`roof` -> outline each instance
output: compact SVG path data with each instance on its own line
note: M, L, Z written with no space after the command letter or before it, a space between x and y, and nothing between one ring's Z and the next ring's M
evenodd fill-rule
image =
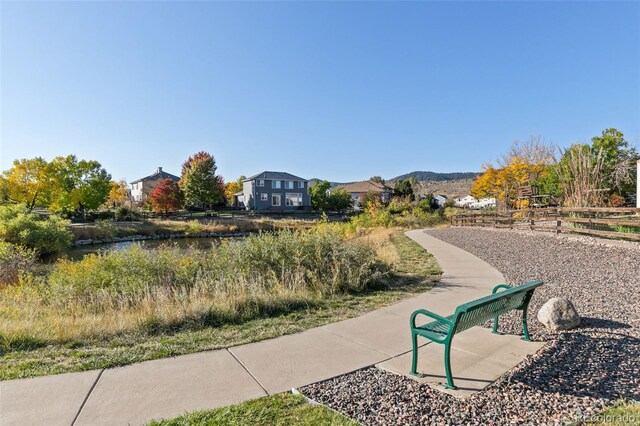
M174 175L160 170L155 173L146 177L131 182L129 183L134 184L142 181L151 180L167 179L168 178L176 182L180 180L180 177Z
M307 182L309 180L284 172L268 171L264 171L248 178L243 181L249 181L257 179L282 180L295 180Z
M340 189L350 193L366 193L371 192L376 193L387 192L392 190L391 188L381 183L372 181L361 181L337 186L332 189L336 190Z

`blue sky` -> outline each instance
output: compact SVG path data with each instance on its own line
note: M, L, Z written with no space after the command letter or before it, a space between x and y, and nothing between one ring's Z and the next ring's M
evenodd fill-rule
M82 158L99 160L115 178L131 180L152 173L158 165L176 174L185 158L202 149L215 155L222 175L228 180L266 170L283 170L308 178L320 177L338 181L365 179L375 174L388 178L413 170L472 171L503 153L514 139L536 135L561 146L588 140L606 127L617 127L636 145L640 140L640 2L423 2L237 3L203 2L5 2L0 2L1 46L0 169L7 169L14 158L76 154Z

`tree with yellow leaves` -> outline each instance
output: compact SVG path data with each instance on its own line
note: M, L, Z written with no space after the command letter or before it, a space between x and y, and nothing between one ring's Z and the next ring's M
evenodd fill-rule
M43 207L48 205L48 199L50 195L50 182L48 164L42 157L37 157L32 159L20 159L14 160L12 168L4 172L2 178L3 198L10 202L24 204L30 212L36 206Z
M241 176L235 181L226 183L224 191L227 202L231 206L234 202L234 194L235 194L243 190L243 182L246 178L245 176Z
M484 172L474 182L470 194L476 198L494 197L504 206L508 208L514 207L519 208L527 207L517 196L519 189L534 183L545 170L547 166L554 162L553 148L543 143L540 138L531 137L524 142L517 140L512 144L507 154L498 162L500 168L496 168L490 163L484 166Z
M110 181L110 189L106 205L109 207L118 207L122 206L126 203L128 195L128 186L125 180L117 181Z

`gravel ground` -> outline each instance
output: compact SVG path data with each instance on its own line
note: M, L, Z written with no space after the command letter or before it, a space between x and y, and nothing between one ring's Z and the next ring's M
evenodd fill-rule
M467 399L458 399L406 378L372 367L305 387L301 391L309 397L367 425L418 424L462 424L491 425L518 424L563 424L570 418L582 418L596 413L619 399L640 401L640 246L631 244L620 247L602 243L592 238L517 231L469 228L452 228L428 231L434 236L474 254L500 270L511 285L540 278L546 283L536 291L529 308L529 322L532 339L551 342L542 350L528 358L483 391ZM550 333L535 318L540 307L551 297L565 297L572 301L582 318L581 327L568 332ZM501 318L501 331L521 333L521 324L518 315L506 315Z

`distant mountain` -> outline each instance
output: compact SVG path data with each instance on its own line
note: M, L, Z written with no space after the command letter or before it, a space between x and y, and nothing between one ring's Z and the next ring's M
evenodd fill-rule
M309 179L309 186L311 187L320 182L324 181L324 179L316 178L313 178ZM345 185L354 182L337 182L329 181L330 185L332 188L340 185Z
M426 171L413 171L390 179L386 182L394 182L403 179L407 179L412 177L418 181L424 181L439 182L468 179L474 179L482 173L476 172L463 172L441 173Z

